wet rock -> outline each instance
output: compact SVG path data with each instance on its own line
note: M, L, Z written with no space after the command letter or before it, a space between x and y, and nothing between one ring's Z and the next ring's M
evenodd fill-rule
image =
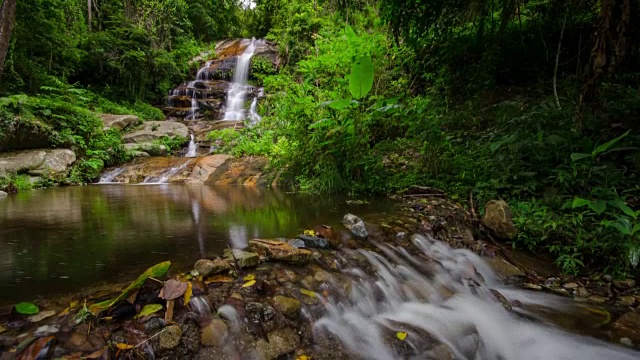
M526 283L521 286L525 289L534 290L542 290L542 286L535 284L530 283Z
M496 256L497 257L483 257L483 259L496 273L502 277L521 276L525 276L524 272L515 266L500 257Z
M50 311L42 311L35 315L29 316L28 320L34 323L39 322L56 314L56 312L52 310L48 310Z
M197 360L237 360L237 358L228 354L221 349L214 347L202 347L198 352L195 358Z
M368 237L368 233L364 221L358 217L352 214L346 214L343 219L342 222L347 229L354 235L359 238L363 239Z
M105 342L102 337L94 332L87 333L88 327L80 326L76 330L67 340L62 347L72 352L92 352L97 350L105 346Z
M297 236L297 239L302 240L306 248L319 248L324 249L329 248L329 244L327 240L323 238L307 235L301 234Z
M611 282L613 280L612 276L607 274L603 276L602 280L606 282Z
M567 289L568 290L572 290L577 288L580 286L576 283L574 282L571 282L563 284L563 288Z
M121 115L101 114L100 117L103 123L103 130L106 131L110 129L115 129L121 131L133 125L137 125L141 122L140 118L134 115Z
M251 252L237 249L230 250L225 248L224 255L228 260L236 261L237 265L241 268L245 268L254 267L258 265L260 260L259 254L255 252Z
M288 240L287 243L294 247L299 248L305 248L306 246L304 241L300 239L290 239L292 240Z
M136 130L123 136L123 141L126 143L147 143L165 136L172 138L177 137L187 138L189 135L189 131L186 125L177 122L167 121L148 121L143 124L142 128Z
M216 274L231 270L232 267L228 260L218 259L212 260L206 259L202 259L195 262L194 268L199 274L206 277L207 276Z
M132 143L130 144L125 144L123 145L125 149L134 153L134 157L147 157L145 156L136 156L136 153L146 153L148 157L149 155L160 156L168 156L168 148L164 145L160 145L152 143Z
M585 298L589 296L590 294L588 290L584 287L579 287L576 292L576 295L580 297L585 297Z
M145 332L150 333L151 333L164 327L164 320L158 317L153 317L145 322L144 324Z
M608 299L602 296L596 295L592 295L587 298L587 299L592 302L598 304L603 304L607 302L608 300Z
M622 296L617 299L617 300L615 304L618 306L628 307L632 307L636 305L637 301L635 297L633 296Z
M272 298L275 309L276 309L286 316L289 317L296 317L301 309L301 303L296 299L284 296L279 295Z
M249 241L249 248L253 251L272 260L280 261L297 264L303 264L310 261L312 253L308 250L296 248L285 242L277 240L254 239Z
M625 279L623 280L615 280L614 279L613 284L616 289L625 290L629 289L635 286L635 280L631 279Z
M513 223L511 210L508 204L502 200L491 200L486 205L483 220L484 225L492 231L496 237L507 239L511 239L516 235L517 231Z
M76 159L75 153L71 150L67 149L41 149L37 150L28 150L15 152L11 152L0 154L0 177L8 174L25 173L36 176L53 174L53 175L65 173L70 165L74 163Z
M8 194L6 192L2 191L0 191L0 198L6 197Z
M212 346L220 346L224 343L228 333L228 328L224 321L216 318L211 320L207 325L201 328L200 333L200 341L203 346L211 347Z
M289 328L284 328L272 331L267 334L268 342L263 339L259 339L256 344L257 359L266 360L274 359L292 352L297 348L299 341L299 337L296 330Z
M159 348L165 350L172 349L179 345L183 332L180 326L176 325L170 325L165 328L159 336Z
M619 319L612 324L612 328L622 337L628 338L635 344L640 344L640 314L633 312L628 312L620 317Z

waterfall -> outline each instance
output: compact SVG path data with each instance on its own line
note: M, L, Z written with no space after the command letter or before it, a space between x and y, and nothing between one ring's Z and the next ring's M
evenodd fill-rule
M249 114L249 118L251 125L255 125L259 122L260 122L262 118L261 117L257 112L257 103L258 97L254 97L251 105L250 108Z
M188 150L186 156L187 157L192 157L190 158L197 157L197 146L195 142L194 141L194 136L192 133L190 136L190 141L188 146Z
M116 168L104 173L101 177L99 181L99 183L112 183L116 177L123 173L125 169L126 168L122 167L120 168Z
M255 43L256 39L252 39L250 43L242 54L238 58L233 78L233 81L228 90L224 116L223 120L231 120L233 121L244 120L245 115L244 110L244 101L248 89L247 82L251 60L256 48Z

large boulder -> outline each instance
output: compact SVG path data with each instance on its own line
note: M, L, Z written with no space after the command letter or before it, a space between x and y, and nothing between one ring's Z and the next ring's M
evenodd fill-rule
M502 200L491 200L486 205L483 220L484 225L491 230L494 235L503 239L511 239L516 235L517 231L513 223L511 210L508 204Z
M142 127L124 135L123 139L125 143L147 143L165 136L173 138L174 137L188 138L189 132L188 128L183 124L171 121L149 121L144 123Z
M106 131L110 129L116 129L122 131L131 126L137 125L141 122L140 118L134 115L118 115L106 114L102 114L98 116L100 117L104 125L103 130Z
M0 152L16 150L32 149L45 148L50 146L50 135L54 132L51 127L37 120L32 121L18 121L16 125L10 125L0 130Z
M35 176L48 175L56 175L66 173L69 166L75 162L76 158L75 154L72 150L66 149L38 149L36 150L29 150L14 152L0 154L0 176L11 174L24 173Z

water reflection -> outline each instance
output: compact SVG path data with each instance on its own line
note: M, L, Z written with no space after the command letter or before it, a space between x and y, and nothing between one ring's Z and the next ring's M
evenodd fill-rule
M294 195L267 189L244 187L214 187L195 185L159 185L155 186L102 185L83 187L58 188L31 192L9 197L0 203L0 303L49 295L53 293L73 291L89 285L131 278L150 265L168 259L184 269L200 257L220 255L226 246L244 247L250 238L292 236L309 227L323 223L336 225L346 211L354 211L363 216L388 210L389 204L381 201L374 206L351 208L339 197Z

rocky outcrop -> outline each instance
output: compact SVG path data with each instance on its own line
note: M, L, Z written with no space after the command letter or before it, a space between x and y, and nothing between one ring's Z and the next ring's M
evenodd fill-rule
M252 186L265 184L263 175L268 164L268 159L261 157L245 157L241 158L235 158L230 161L226 162L215 172L211 174L206 183L211 184L226 185L231 184Z
M19 126L3 128L0 132L0 152L15 150L33 149L49 147L51 144L49 139L53 129L49 126L39 121L35 120L30 122L23 122L19 123Z
M14 152L0 154L0 176L10 174L25 173L35 176L65 174L70 165L74 163L76 159L75 153L71 150L67 149L37 149L35 150L29 150Z
M187 138L189 135L189 131L186 125L177 122L169 121L149 121L144 123L142 127L124 135L123 139L125 143L148 143L161 138L165 136L170 137L180 137Z
M122 131L128 128L139 124L142 122L138 116L132 115L120 115L104 114L99 115L103 123L103 130L106 131L110 129L114 129Z
M495 236L504 239L511 239L516 235L517 231L513 223L511 210L508 204L502 200L491 200L486 205L483 220L484 225L492 231Z

